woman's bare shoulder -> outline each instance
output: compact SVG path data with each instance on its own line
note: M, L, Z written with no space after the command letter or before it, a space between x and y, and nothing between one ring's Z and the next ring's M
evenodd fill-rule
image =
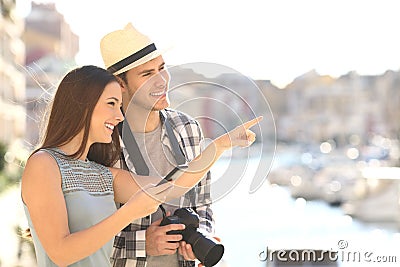
M58 165L56 161L51 154L45 151L41 150L31 155L27 161L22 178L23 179L27 177L30 179L41 179L50 176L54 176L55 174L59 174L59 170Z
M52 155L50 153L43 150L39 150L30 156L28 160L27 159L26 167L33 167L37 165L47 169L48 168L52 166L57 166L56 162Z
M56 188L60 187L61 179L61 175L56 161L48 152L44 151L38 151L31 155L27 161L24 171L22 175L21 184L22 197L25 203L29 203L32 196L37 196L38 192L45 192L45 188Z

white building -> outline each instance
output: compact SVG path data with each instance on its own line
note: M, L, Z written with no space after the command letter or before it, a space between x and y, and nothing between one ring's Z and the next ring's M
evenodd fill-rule
M24 29L24 24L22 18L18 18L15 14L15 1L0 1L0 88L0 141L8 146L12 145L15 142L24 138L25 130L25 80L22 72L25 59L25 48L24 44L20 38Z

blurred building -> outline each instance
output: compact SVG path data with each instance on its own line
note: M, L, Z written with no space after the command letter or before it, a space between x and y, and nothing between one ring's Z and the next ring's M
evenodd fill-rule
M28 65L44 57L51 55L64 59L73 60L79 49L79 37L71 31L69 24L65 22L63 15L58 12L54 3L40 4L33 2L32 4L31 11L25 21L25 31L23 37L26 44L26 64Z
M367 145L374 136L381 136L398 141L400 130L400 71L388 71L381 75L360 75L353 71L336 78L326 75L321 75L312 70L294 79L292 83L281 89L275 86L268 80L253 80L237 73L221 73L211 78L203 75L200 67L200 71L196 71L196 67L201 63L191 65L169 68L171 75L171 106L198 118L201 124L206 137L214 138L223 132L239 124L241 120L257 115L263 115L264 119L261 125L261 134L257 140L262 141L266 144L273 142L275 137L278 142L290 144L299 143L318 147L323 142L328 141L338 147L344 147L359 139L359 145ZM212 64L204 67L213 68Z
M33 2L30 13L25 20L25 30L23 37L26 47L26 80L27 88L26 92L27 104L27 128L26 141L33 147L38 143L39 135L39 129L43 121L46 107L54 92L61 78L71 69L75 66L75 57L79 50L79 38L70 28L69 24L65 20L62 14L58 12L54 3L39 4Z
M348 144L349 137L356 135L365 144L371 135L380 135L392 138L398 138L400 113L398 107L400 100L399 86L400 82L400 72L388 71L384 75L368 76L359 75L354 71L335 79L329 76L321 76L313 70L297 78L285 88L287 92L287 113L280 123L279 135L284 139L300 142L317 143L328 140L333 140L339 145Z
M400 71L395 72L390 70L385 72L380 78L377 82L377 89L372 97L375 101L379 101L383 116L382 120L383 120L385 126L384 131L388 133L388 137L397 137L397 139L400 139L400 79Z
M250 78L240 73L233 71L227 67L212 63L197 62L167 68L171 74L170 93L171 107L175 108L188 114L197 119L201 124L205 137L212 139L248 120L258 116L263 115L264 119L260 130L256 127L253 129L260 138L258 140L270 141L274 144L276 133L273 120L275 117L279 118L285 114L286 109L285 90L281 90L270 83L270 81L264 80L254 81Z
M14 0L0 0L0 89L0 142L10 145L16 141L23 139L25 132L25 80L21 70L25 60L25 51L24 44L20 38L24 30L23 19L16 16L16 5Z
M287 91L279 88L274 85L268 80L256 80L255 82L262 94L261 98L257 100L257 114L263 115L266 122L262 123L263 141L267 141L271 142L274 138L279 141L280 135L278 135L278 129L280 129L284 116L288 113ZM274 120L272 121L266 121L268 120Z

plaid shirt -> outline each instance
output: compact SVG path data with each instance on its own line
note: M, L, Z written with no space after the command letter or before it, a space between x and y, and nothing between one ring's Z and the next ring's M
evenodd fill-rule
M141 218L134 221L124 229L115 237L111 259L114 267L123 267L127 266L142 267L146 267L145 232L151 223L151 215L144 218ZM187 161L189 162L198 156L201 152L200 142L204 139L199 123L195 120L182 112L170 109L165 109L165 114L174 132ZM195 207L200 219L199 230L204 233L213 234L214 221L211 206L210 186L211 178L209 171L202 180L190 191L180 198L180 207ZM125 159L125 163L120 166L131 170L129 171L136 172L125 148L122 146ZM161 138L161 143L172 151L171 145L165 127L162 127ZM181 255L179 255L179 267L195 266L195 261L185 261Z

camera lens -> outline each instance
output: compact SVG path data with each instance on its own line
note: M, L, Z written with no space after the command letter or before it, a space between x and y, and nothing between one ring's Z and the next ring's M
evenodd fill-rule
M213 266L219 262L222 257L224 253L224 246L214 239L205 236L198 232L192 232L189 237L187 241L192 247L194 253L199 261L203 263L207 267Z
M222 257L224 253L224 246L212 237L206 237L201 233L196 230L199 226L199 218L197 214L191 209L186 208L177 209L174 213L174 216L170 216L164 217L160 224L161 226L171 224L179 223L183 223L186 227L183 231L169 231L168 234L182 234L183 240L190 244L196 257L204 266L209 267L213 266L219 262Z

